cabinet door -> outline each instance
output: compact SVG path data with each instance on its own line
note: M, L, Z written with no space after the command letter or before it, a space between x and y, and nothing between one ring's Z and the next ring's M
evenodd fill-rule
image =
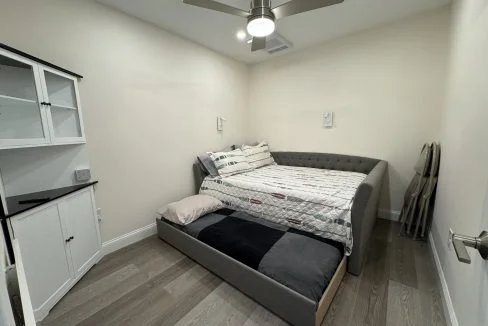
M0 50L0 148L19 147L46 144L49 140L49 136L46 117L46 110L44 106L40 104L43 95L41 86L38 66L28 60L5 51Z
M76 78L48 68L41 68L41 74L43 78L42 86L44 95L48 104L47 113L51 136L51 143L56 144L78 143L84 142L85 138L78 90Z
M59 205L60 213L66 224L69 235L72 239L69 243L69 247L73 264L73 269L75 274L75 278L87 271L98 259L101 252L101 245L98 227L98 221L94 208L93 193L91 189L88 189L64 200Z
M63 234L60 217L57 204L43 209L27 216L12 219L12 225L13 235L18 242L22 258L22 261L34 311L37 314L52 307L53 303L58 301L67 291L71 285L72 281L72 274L67 253L67 245L65 235Z

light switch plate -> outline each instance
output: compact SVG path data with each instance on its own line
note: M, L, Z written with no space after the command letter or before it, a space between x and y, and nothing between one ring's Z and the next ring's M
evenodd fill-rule
M223 132L223 122L224 122L227 120L221 116L218 116L217 119L217 131L219 132Z
M223 122L221 117L217 117L217 131L221 132L222 130L223 132Z
M323 116L323 124L324 128L332 128L333 126L333 120L334 116L333 112L325 112Z

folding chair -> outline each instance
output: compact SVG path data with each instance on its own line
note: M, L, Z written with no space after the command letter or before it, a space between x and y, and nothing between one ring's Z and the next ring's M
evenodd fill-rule
M424 239L427 220L428 215L429 217L431 199L434 193L438 180L439 171L440 163L440 145L437 143L432 143L432 163L430 169L429 178L420 198L420 207L418 215L417 223L414 235L414 239L416 239L419 231L420 225L422 225L421 237Z
M406 227L406 233L411 234L411 227L417 207L418 200L427 181L427 175L432 155L432 147L426 142L423 147L420 155L414 168L415 172L415 175L409 185L405 194L403 207L400 216L401 225L400 234L404 233Z

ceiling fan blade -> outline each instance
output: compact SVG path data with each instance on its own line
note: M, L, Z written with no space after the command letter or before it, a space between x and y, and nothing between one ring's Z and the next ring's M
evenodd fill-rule
M254 52L260 50L262 50L266 48L266 37L254 37L252 43L251 51Z
M203 8L221 12L242 17L246 18L249 16L249 12L224 4L220 2L209 0L183 0L183 3Z
M273 9L272 10L276 18L278 19L289 16L309 11L329 6L337 4L344 2L344 0L311 0L303 1L297 0L293 0L284 4Z

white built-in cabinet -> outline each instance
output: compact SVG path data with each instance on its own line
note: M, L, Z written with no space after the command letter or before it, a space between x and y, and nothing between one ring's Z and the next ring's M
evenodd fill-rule
M78 87L78 78L56 70L6 50L0 49L0 149L28 147L70 144L85 143L85 139Z
M12 240L18 241L30 296L36 320L39 321L46 317L50 310L89 269L102 258L100 234L95 206L93 187L89 187L11 218L10 223Z

